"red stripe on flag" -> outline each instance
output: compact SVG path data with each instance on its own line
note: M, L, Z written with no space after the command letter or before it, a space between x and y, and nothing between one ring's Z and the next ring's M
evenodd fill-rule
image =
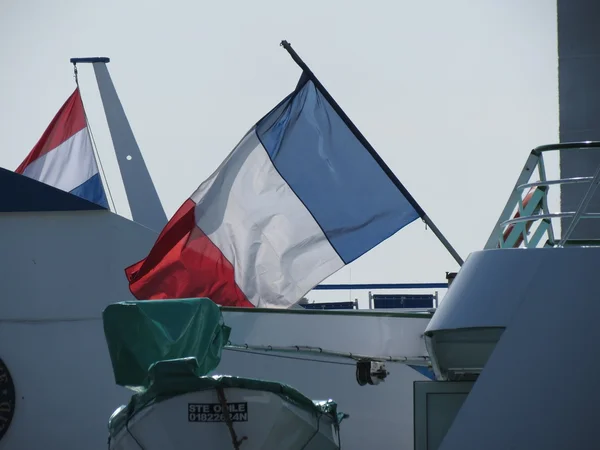
M147 257L143 260L125 269L132 294L140 300L190 298L197 297L207 297L216 303L224 306L253 307L236 283L233 266L205 234L196 226L194 212L196 204L189 198L180 208L162 231Z
M42 136L26 158L14 172L22 174L28 165L45 154L57 147L61 144L86 127L86 123L84 111L79 89L77 87L74 92L62 106L49 125Z

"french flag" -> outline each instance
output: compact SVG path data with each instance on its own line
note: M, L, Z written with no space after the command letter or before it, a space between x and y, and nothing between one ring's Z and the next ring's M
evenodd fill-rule
M38 142L15 172L75 195L108 209L108 203L99 173L86 121L85 114L79 89L77 87L58 112Z
M340 117L338 105L308 77L303 76L297 88L251 129L217 169L180 208L164 229L147 257L125 270L133 295L139 299L158 299L207 297L222 306L288 308L319 283L419 217L422 211L364 139L347 118Z

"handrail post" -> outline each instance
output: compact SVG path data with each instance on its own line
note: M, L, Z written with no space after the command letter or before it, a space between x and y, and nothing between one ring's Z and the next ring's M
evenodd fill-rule
M596 171L588 189L581 202L567 230L559 243L559 247L563 247L576 227L578 223L588 206L597 188L600 183L600 164L596 170Z
M485 245L484 249L498 248L497 247L500 241L498 236L501 230L501 224L508 219L514 208L514 204L521 195L517 188L522 184L528 181L540 158L540 153L533 150L530 154L520 175L504 208Z

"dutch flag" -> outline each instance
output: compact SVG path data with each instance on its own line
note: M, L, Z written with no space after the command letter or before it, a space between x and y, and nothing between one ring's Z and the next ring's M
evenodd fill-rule
M15 172L75 195L108 209L107 197L100 177L87 125L79 88L76 89L58 112L38 142Z

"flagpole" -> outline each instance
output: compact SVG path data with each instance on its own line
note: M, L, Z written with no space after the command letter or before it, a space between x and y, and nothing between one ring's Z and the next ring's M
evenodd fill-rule
M313 83L348 127L357 139L366 149L371 155L394 184L411 204L423 220L453 257L461 267L464 261L429 217L379 155L376 151L341 108L305 63L286 40L283 40L280 45L287 51L296 63Z

